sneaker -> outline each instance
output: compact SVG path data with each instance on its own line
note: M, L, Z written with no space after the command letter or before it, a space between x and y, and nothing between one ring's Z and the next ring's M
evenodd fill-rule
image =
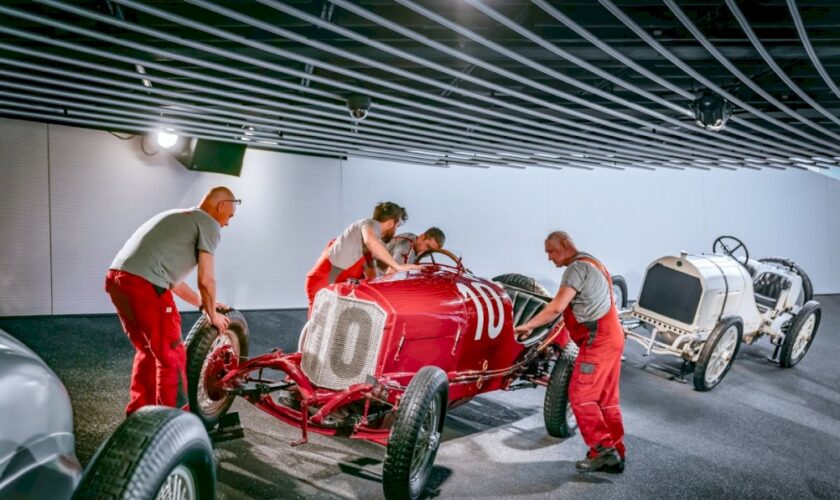
M582 460L577 461L575 465L577 470L581 472L589 472L603 470L611 472L614 471L619 473L623 471L623 463L615 448L608 448L598 447L597 452L593 457L588 457Z

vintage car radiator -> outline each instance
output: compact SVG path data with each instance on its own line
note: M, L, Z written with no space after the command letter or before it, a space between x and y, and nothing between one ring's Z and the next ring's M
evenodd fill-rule
M365 382L367 376L374 374L387 315L377 304L350 297L343 297L328 289L322 289L316 296L311 317L304 328L304 337L302 347L302 370L315 386L337 390L345 389L353 384Z

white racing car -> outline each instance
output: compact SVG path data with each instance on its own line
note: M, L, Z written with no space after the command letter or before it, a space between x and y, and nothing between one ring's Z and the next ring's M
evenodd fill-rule
M820 304L812 299L813 289L807 274L792 261L780 258L750 259L746 246L739 239L729 236L721 236L714 241L712 255L691 255L684 252L677 256L666 256L656 260L647 268L638 302L622 314L626 337L640 343L646 348L645 355L652 353L676 355L684 359L680 377L693 369L693 381L696 391L707 391L715 387L727 373L737 354L741 341L749 344L766 334L775 348L772 359L785 368L793 367L804 357L818 330L821 314Z

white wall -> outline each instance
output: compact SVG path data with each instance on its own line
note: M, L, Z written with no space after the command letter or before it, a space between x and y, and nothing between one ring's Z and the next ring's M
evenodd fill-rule
M438 168L359 159L344 161L248 150L240 178L188 171L163 153L149 157L140 152L139 139L122 141L105 132L0 119L0 180L8 197L0 221L4 244L0 249L0 315L69 314L113 312L102 287L105 270L120 246L143 221L166 208L194 206L207 188L224 183L244 200L229 228L224 228L216 260L220 299L242 309L304 307L303 278L327 241L353 220L368 216L375 202L389 200L407 206L411 218L404 229L419 232L434 224L445 229L449 248L464 257L465 265L484 277L513 271L531 275L555 289L561 275L545 259L541 241L552 228L569 230L580 246L604 260L612 272L627 276L633 296L638 290L645 267L653 258L681 251L708 252L715 235L732 234L744 240L755 257L782 255L798 261L810 273L818 293L840 293L840 269L835 256L840 254L840 221L830 215L840 211L840 180L804 171L583 171L579 170Z

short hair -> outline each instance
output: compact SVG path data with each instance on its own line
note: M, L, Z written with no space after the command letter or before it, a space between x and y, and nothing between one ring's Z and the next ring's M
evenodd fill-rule
M380 202L375 206L372 218L378 222L385 222L390 220L394 220L398 223L404 222L408 219L408 215L406 209L392 202Z
M568 233L564 231L552 231L546 238L546 242L551 242L560 246L565 247L574 246L574 241Z
M427 238L434 239L441 248L445 245L445 239L446 238L444 232L440 228L436 227L431 227L422 234Z

